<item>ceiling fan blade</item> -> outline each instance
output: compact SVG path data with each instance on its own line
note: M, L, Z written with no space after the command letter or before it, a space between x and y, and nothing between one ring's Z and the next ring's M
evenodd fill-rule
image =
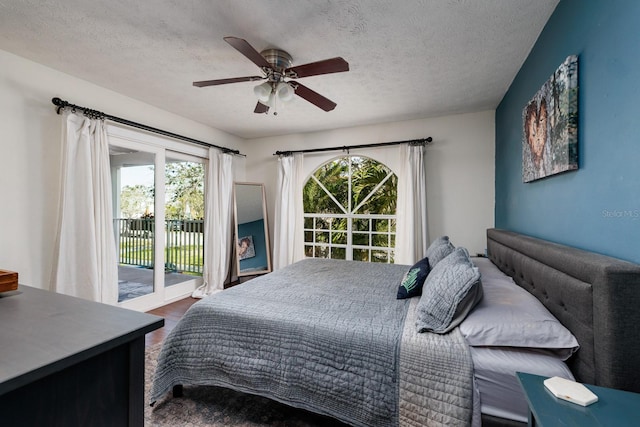
M255 64L262 69L264 68L271 69L272 67L266 59L245 40L240 38L227 36L223 39Z
M301 84L297 82L293 82L291 83L294 88L295 94L301 97L309 102L326 111L330 111L334 109L337 104L316 92Z
M258 101L254 110L254 113L264 113L264 114L268 113L269 109L269 106L265 105Z
M265 78L261 76L248 76L246 77L242 77L222 79L202 81L193 82L193 86L202 87L218 85L241 82L262 80Z
M291 67L285 70L285 76L292 78L299 78L317 75L349 71L349 65L342 57L337 57L329 59L297 66Z

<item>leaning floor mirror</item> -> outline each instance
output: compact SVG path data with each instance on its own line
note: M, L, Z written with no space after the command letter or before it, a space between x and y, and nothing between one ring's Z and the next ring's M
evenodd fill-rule
M263 274L271 271L271 262L266 203L264 184L258 183L236 182L234 187L235 246L237 277Z

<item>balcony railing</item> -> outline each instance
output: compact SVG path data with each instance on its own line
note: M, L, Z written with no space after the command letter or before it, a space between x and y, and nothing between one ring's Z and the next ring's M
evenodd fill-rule
M203 220L166 220L164 230L165 272L177 272L201 275L203 271L204 245L203 236L204 227ZM155 223L153 218L144 219L116 218L114 222L114 230L116 237L119 264L150 268L154 268L154 243L157 236L155 232Z
M355 260L373 262L394 263L396 230L396 215L368 214L348 214L304 213L304 233L305 255L310 257Z

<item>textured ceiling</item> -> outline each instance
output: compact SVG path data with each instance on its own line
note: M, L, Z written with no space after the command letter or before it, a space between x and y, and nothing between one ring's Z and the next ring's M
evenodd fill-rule
M496 108L559 0L350 0L274 0L157 0L153 1L105 0L0 0L0 49L7 51L177 114L245 138L313 131L368 124L437 116ZM256 83L248 82L203 88L192 87L193 81L261 74L257 67L223 40L224 35L245 38L258 52L273 46L291 53L295 65L341 56L350 63L350 72L304 78L300 82L339 104L334 111L324 112L299 97L277 116L252 113L256 102L252 89Z

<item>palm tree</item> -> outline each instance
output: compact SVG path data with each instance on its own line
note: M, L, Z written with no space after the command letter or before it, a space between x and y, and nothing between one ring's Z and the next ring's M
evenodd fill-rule
M303 190L303 203L305 212L324 213L343 213L343 211L332 199L329 195L330 194L346 209L347 205L348 162L348 158L341 158L320 167L308 181ZM323 189L323 185L327 191Z
M352 188L354 204L354 208L358 206L362 201L369 197L369 198L357 213L363 213L386 214L393 215L396 211L397 189L397 176L390 171L386 166L374 160L367 158L359 158L362 160L353 164ZM376 188L383 181L385 182L374 192Z

